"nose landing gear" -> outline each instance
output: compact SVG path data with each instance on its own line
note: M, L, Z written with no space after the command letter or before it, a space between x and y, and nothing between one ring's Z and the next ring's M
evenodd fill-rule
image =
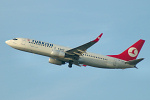
M71 68L72 68L73 61L70 60L69 63L68 67Z

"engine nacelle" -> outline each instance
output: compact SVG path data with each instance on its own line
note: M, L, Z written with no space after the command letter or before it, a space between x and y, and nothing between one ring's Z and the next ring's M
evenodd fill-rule
M61 65L66 63L64 61L56 60L58 59L49 58L49 63L56 64L57 65Z
M55 50L51 52L51 55L57 57L63 57L61 58L65 57L65 52L59 51L60 50Z

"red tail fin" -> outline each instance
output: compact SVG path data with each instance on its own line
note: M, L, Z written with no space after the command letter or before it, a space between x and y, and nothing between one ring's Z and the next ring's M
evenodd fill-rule
M140 39L139 41L138 41L127 49L125 51L118 55L106 55L108 56L120 59L127 61L134 60L136 59L145 41L145 40Z

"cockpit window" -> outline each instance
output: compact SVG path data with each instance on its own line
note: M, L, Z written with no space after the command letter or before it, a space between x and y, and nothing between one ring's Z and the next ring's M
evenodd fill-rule
M14 38L13 40L19 40L15 38Z

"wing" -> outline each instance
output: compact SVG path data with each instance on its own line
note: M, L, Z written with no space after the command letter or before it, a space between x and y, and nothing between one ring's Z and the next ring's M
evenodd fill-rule
M99 40L103 34L102 32L96 39L87 43L75 48L71 49L67 51L66 50L66 54L71 55L76 55L80 56L81 55L85 52L86 52L86 50L99 41Z

